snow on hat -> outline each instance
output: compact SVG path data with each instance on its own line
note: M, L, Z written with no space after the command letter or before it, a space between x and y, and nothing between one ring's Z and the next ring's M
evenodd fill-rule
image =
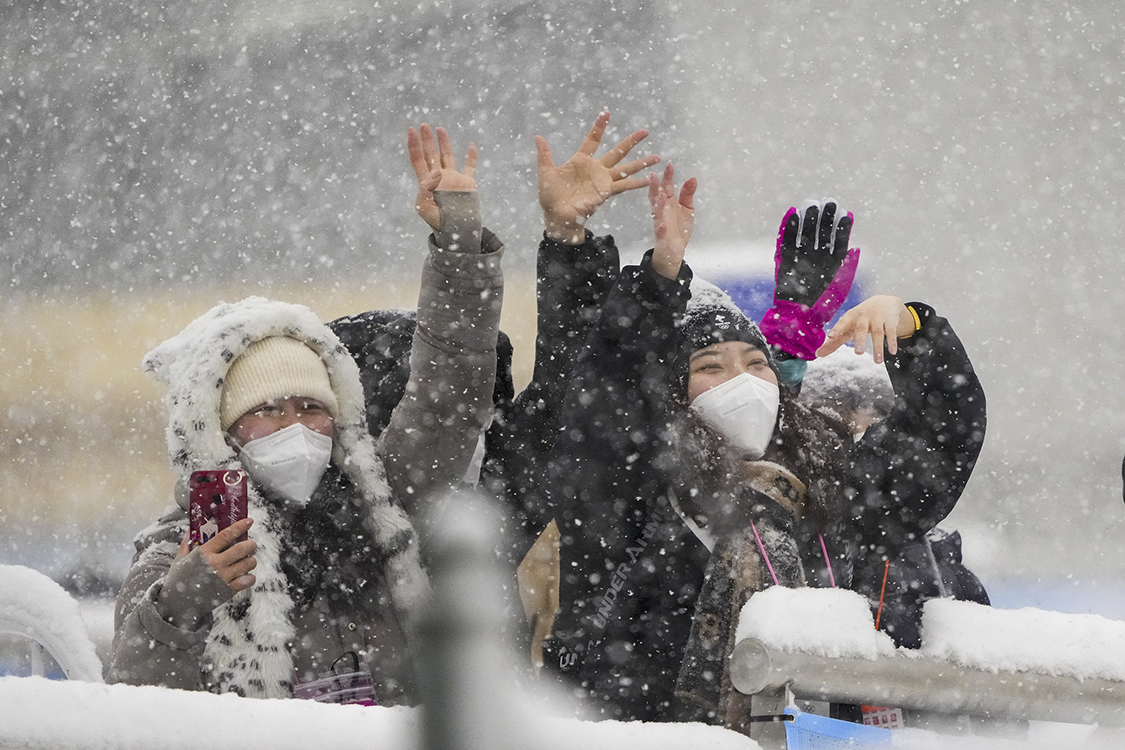
M254 407L269 401L297 396L310 398L322 402L331 416L336 416L338 405L324 363L312 349L296 339L284 336L272 336L252 343L232 364L225 376L220 408L220 427L224 432L239 418Z
M686 359L693 353L712 344L730 341L742 341L762 350L770 357L770 352L767 342L757 325L746 317L727 293L709 282L696 278L692 283L692 295L687 304L680 328L680 355Z
M861 356L856 355L853 346L843 346L832 353L809 362L807 372L803 380L799 398L800 402L819 407L827 407L843 418L864 409L870 409L881 417L886 417L895 403L895 393L885 366L876 363L869 352Z

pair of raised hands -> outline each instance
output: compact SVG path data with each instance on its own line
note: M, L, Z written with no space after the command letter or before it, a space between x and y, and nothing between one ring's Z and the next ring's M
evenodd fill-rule
M835 202L806 205L800 213L794 206L784 215L778 235L775 257L775 299L760 326L770 343L798 358L810 359L830 353L846 342L854 341L857 355L863 353L868 336L875 342L874 359L881 363L884 349L894 355L898 339L914 332L913 318L900 299L888 296L874 296L847 312L825 338L823 326L835 315L852 287L860 250L848 248L853 217L850 212L839 214ZM661 161L659 156L652 155L622 163L636 145L648 136L648 130L636 130L602 156L596 156L611 116L607 111L598 116L578 151L562 165L555 165L546 139L537 135L538 189L547 237L565 244L581 244L585 239L585 225L598 208L611 197L630 190L647 187L655 237L652 268L661 275L675 280L679 272L694 225L696 178L687 179L676 193L674 166L667 165L662 175L633 176ZM463 169L458 170L447 130L423 125L408 130L408 152L420 186L415 209L431 227L438 228L441 216L432 195L434 190L474 190L477 148L470 143Z
M539 201L543 210L547 237L566 244L582 244L585 240L585 224L598 208L611 197L626 191L649 186L649 179L631 177L660 161L660 157L652 155L621 164L635 146L649 134L646 130L635 131L601 157L595 156L611 116L606 112L599 115L586 138L574 155L562 165L555 165L546 138L537 135ZM478 156L475 145L470 144L463 168L458 170L449 133L444 129L422 124L419 129L409 128L407 141L409 156L418 181L419 191L416 200L416 211L433 228L439 227L440 214L433 197L434 190L476 190L475 172Z
M847 342L854 342L856 355L865 353L868 336L874 344L873 361L882 363L885 351L895 355L899 339L915 333L914 319L900 298L887 295L872 296L846 313L826 336L823 329L843 304L853 282L861 251L847 248L854 219L853 214L838 215L836 203L828 201L820 204L807 204L801 212L792 206L784 216L778 232L775 256L775 291L773 307L764 316L760 326L768 342L795 357L808 360L831 353ZM661 179L650 175L649 193L656 243L652 258L653 270L671 280L677 278L694 225L694 196L698 185L695 178L687 179L676 194L673 166L668 164Z
M826 337L823 327L842 306L854 281L860 250L848 247L854 217L849 211L840 216L835 202L809 203L800 212L792 206L784 216L776 240L774 305L763 317L760 327L768 342L797 358L811 360L831 353L847 342L854 342L855 354L864 354L869 336L873 344L873 361L882 363L885 352L896 354L899 340L915 333L915 320L901 299L887 295L872 296L844 314ZM677 278L694 225L694 195L698 186L695 178L686 180L676 195L673 166L668 164L661 179L650 175L649 193L656 243L652 259L653 270L669 279Z

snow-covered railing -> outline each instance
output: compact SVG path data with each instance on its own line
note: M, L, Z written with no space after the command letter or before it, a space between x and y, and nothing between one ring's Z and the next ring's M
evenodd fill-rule
M754 595L741 613L731 665L731 683L742 693L761 697L752 713L769 713L776 710L780 691L788 690L797 698L843 703L884 705L939 714L968 714L1000 719L1030 719L1059 722L1125 726L1125 623L1093 615L1075 615L1031 609L1001 610L953 600L933 600L924 605L922 649L896 649L886 635L875 630L867 600L853 592L835 589L786 589L778 587Z
M77 603L64 589L44 574L26 567L14 565L0 565L0 634L13 635L27 639L30 647L33 673L43 674L45 661L42 657L42 650L50 655L69 679L96 682L102 682L102 666L89 637Z

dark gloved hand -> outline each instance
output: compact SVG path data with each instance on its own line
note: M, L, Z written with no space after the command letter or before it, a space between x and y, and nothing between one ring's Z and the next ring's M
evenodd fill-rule
M786 213L779 229L775 259L776 286L773 306L764 316L760 327L768 342L799 359L812 360L825 338L823 328L841 306L853 283L860 252L858 248L847 249L854 218L850 211L843 216L837 216L837 204L827 200L823 205L811 204L804 209L803 216L793 206Z

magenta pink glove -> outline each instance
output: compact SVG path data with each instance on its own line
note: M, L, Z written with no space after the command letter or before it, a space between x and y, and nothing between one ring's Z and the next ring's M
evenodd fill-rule
M768 342L797 358L811 361L825 339L824 326L833 317L845 300L854 280L860 253L858 248L851 249L847 247L854 218L850 212L837 219L837 205L828 200L822 206L814 203L805 206L802 217L794 206L786 213L779 229L775 259L776 286L773 306L762 319L760 327Z

